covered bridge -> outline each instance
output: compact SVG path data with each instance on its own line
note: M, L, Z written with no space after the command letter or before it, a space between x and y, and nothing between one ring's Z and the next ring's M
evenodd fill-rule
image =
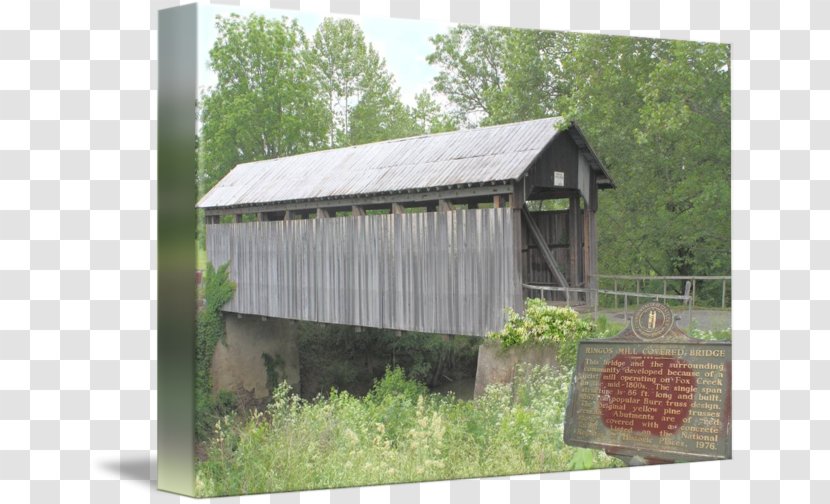
M215 266L230 261L230 271L238 289L224 310L241 314L408 331L479 336L502 328L505 306L520 310L529 285L595 288L597 267L595 217L598 190L615 186L578 127L555 117L537 120L372 143L238 165L197 203L206 213L208 258ZM529 212L528 200L567 199L567 210Z

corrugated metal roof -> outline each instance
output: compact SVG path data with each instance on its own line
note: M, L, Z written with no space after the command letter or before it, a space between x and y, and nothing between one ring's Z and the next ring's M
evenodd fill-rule
M241 164L235 167L201 199L197 206L201 208L224 207L331 198L443 187L465 184L477 184L518 179L538 154L555 136L560 118L547 118L537 120L393 140Z

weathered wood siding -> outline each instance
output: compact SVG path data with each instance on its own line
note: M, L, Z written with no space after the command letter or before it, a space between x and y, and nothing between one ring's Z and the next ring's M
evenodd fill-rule
M360 326L446 334L482 335L503 327L505 306L514 306L521 279L516 278L518 251L514 251L513 219L511 209L481 209L436 212L207 225L207 257L215 266L230 261L231 276L237 284L236 294L224 309L237 313Z

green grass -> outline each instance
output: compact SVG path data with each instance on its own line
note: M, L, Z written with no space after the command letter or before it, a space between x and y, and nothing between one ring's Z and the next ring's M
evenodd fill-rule
M198 240L195 242L196 246L197 255L196 260L196 269L200 271L205 271L207 267L207 257L206 250L199 247Z
M292 393L286 384L277 387L266 412L255 412L242 419L230 414L218 422L207 448L206 459L197 463L197 493L201 496L210 496L463 478L621 466L620 462L597 451L571 447L563 444L562 431L570 373L557 374L550 368L528 367L519 370L513 385L491 385L483 395L472 401L458 401L451 395L431 394L420 383L407 379L400 369L389 370L365 397L356 397L345 392L332 392L328 397L305 401Z

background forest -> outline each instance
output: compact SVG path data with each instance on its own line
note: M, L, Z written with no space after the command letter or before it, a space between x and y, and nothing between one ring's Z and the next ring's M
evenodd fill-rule
M238 163L408 136L555 116L578 122L617 184L617 189L601 192L598 219L600 272L608 274L679 275L728 275L730 271L730 104L729 49L727 45L500 28L457 26L429 38L433 48L426 61L438 70L430 90L421 91L408 106L383 58L366 40L360 26L350 19L325 19L313 33L306 33L296 20L233 16L215 18L218 35L210 52L209 66L218 81L201 95L198 184L201 196Z

